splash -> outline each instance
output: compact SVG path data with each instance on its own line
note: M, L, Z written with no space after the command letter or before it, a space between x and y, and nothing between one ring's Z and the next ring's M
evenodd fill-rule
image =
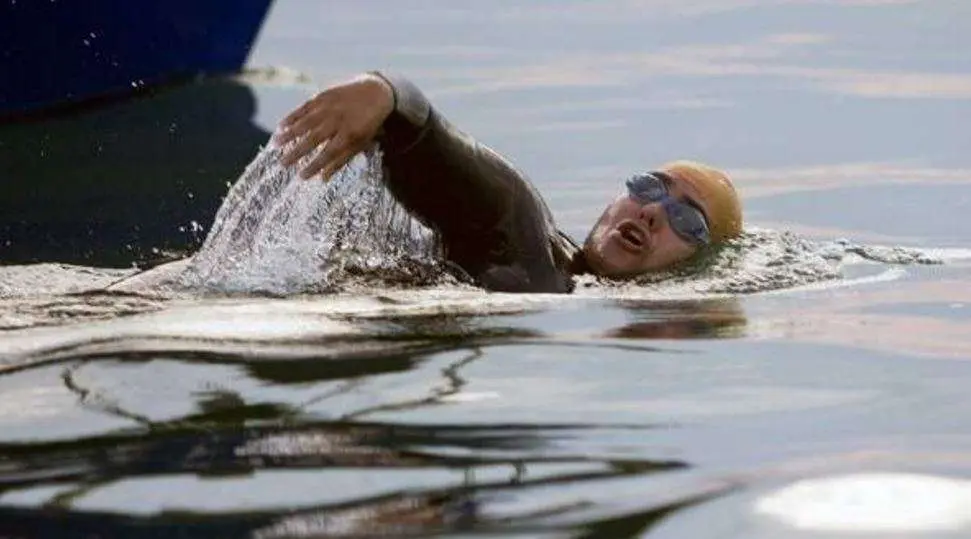
M433 233L410 215L381 183L381 156L376 148L359 155L329 182L300 180L295 172L299 167L284 167L280 162L281 148L271 145L261 151L230 190L215 219L213 227L202 247L178 278L179 285L192 289L228 293L264 293L276 295L337 292L356 286L384 286L433 284L445 279L438 242Z
M161 280L140 276L129 283L136 289L173 287L195 292L281 295L348 292L368 294L378 290L460 284L448 274L437 237L400 206L381 181L381 155L376 148L358 156L329 182L299 180L295 172L301 168L280 165L281 148L272 145L262 149L229 192L200 251L191 259L156 274ZM941 259L924 250L854 244L844 239L822 244L784 231L751 229L726 245L670 271L648 274L634 281L618 283L581 275L577 289L580 295L638 297L698 297L772 292L845 279L844 268L859 260L891 265L942 263Z
M943 263L943 259L926 250L892 246L879 246L856 244L843 239L826 242L812 241L787 231L750 229L717 250L706 254L672 270L645 275L629 283L616 283L590 277L581 280L580 287L586 290L628 297L700 297L753 294L793 289L830 282L837 283L845 280L845 270L848 265L861 261L887 265L922 265Z

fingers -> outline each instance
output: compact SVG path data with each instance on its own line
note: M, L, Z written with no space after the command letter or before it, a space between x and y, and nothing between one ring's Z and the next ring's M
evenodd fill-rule
M309 132L320 129L325 128L327 123L334 124L330 117L335 113L321 105L317 105L289 124L280 123L280 132L274 137L277 144L282 146L296 139L304 136Z
M328 92L326 90L315 95L285 117L280 123L280 127L288 127L295 123L317 107L318 104L326 98Z
M359 145L355 144L342 133L338 133L329 141L325 147L301 172L301 176L306 180L319 174L324 181L328 181L334 173L349 162L352 157L362 149Z
M308 154L315 148L333 137L334 133L337 129L337 124L335 120L323 118L317 126L309 123L305 126L306 132L295 129L287 132L288 138L292 139L302 135L302 138L291 148L287 151L282 160L282 164L287 168ZM281 141L282 144L287 141Z
M316 123L320 123L327 118L329 107L329 90L325 90L308 100L280 121L277 134L274 138L277 144L283 145L306 134L314 128ZM322 139L317 143L321 142L326 139Z
M357 153L365 148L375 136L384 118L388 115L393 104L393 93L385 83L377 84L372 80L363 79L332 87L316 95L289 114L280 122L278 134L273 139L280 148L287 147L281 161L284 166L289 167L319 148L319 153L313 157L300 173L303 178L310 178L319 174L326 180L349 161Z
M338 133L329 140L324 148L301 170L300 174L303 179L308 179L312 178L322 171L329 163L338 151L340 146L346 146L347 144L342 135ZM321 177L326 181L329 177Z

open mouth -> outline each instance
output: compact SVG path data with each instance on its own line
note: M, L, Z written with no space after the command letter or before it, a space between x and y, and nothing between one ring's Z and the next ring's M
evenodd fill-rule
M621 241L625 248L635 252L639 252L646 248L648 239L644 231L630 220L620 224L617 228Z

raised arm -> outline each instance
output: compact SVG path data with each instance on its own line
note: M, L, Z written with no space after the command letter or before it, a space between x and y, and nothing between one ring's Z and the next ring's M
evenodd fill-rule
M376 140L384 152L385 182L391 192L409 211L441 234L448 259L458 264L482 286L493 290L567 292L571 283L562 270L564 254L551 245L551 237L558 237L547 207L526 177L498 154L455 128L431 106L423 94L406 79L370 73L324 91L284 119L279 142L299 141L283 160L290 165L326 141L326 146L301 173L306 179L320 174L326 180L357 153Z
M359 76L347 82L325 89L296 109L281 121L276 141L282 145L297 139L296 144L283 156L283 165L290 166L322 144L327 144L312 161L299 172L304 179L319 177L326 181L355 155L369 146L380 130L384 121L395 109L395 98L391 86L378 77L369 74Z

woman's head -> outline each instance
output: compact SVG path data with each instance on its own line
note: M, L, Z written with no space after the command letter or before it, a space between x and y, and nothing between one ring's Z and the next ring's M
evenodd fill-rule
M608 206L592 229L583 246L584 258L594 273L607 277L626 278L649 272L666 269L689 258L706 245L719 243L738 235L742 226L742 215L740 202L730 179L724 172L701 164L688 161L676 161L665 165L652 172L636 176L627 182L627 191Z

